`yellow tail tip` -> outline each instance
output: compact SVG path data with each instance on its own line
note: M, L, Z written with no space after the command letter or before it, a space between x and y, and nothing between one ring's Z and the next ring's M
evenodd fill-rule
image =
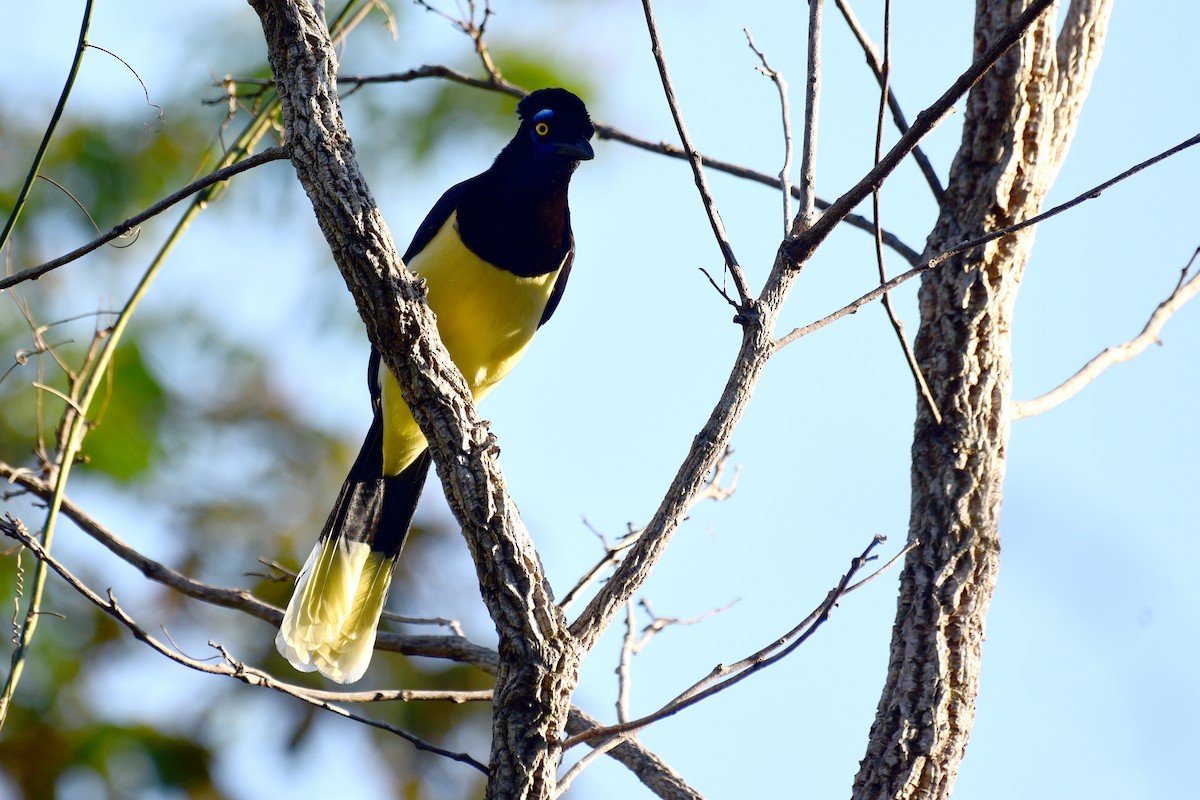
M361 678L370 663L380 617L387 594L395 559L372 551L367 544L329 538L317 544L300 573L276 640L277 649L295 669L307 672L318 671L330 680L340 683L352 683Z

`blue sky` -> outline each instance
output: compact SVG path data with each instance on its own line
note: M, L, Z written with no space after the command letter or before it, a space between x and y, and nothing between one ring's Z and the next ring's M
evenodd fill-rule
M1200 694L1195 678L1200 602L1191 551L1199 529L1194 502L1200 306L1169 322L1161 346L1109 371L1069 404L1013 426L1006 483L1001 577L989 616L978 716L957 788L960 797L1054 796L1152 798L1189 795ZM603 141L575 178L572 201L578 256L566 300L519 367L481 409L501 441L504 472L559 595L600 555L583 519L613 536L648 519L723 383L739 339L728 308L698 271L721 263L688 172L682 163ZM699 626L667 630L633 664L633 713L648 713L713 668L761 648L815 606L873 534L887 534L886 556L901 546L907 529L912 382L881 309L874 305L783 350L770 365L734 441L741 479L733 499L697 508L643 591L660 615L690 617L738 599L733 608ZM846 599L822 632L782 664L643 733L643 740L709 798L846 796L861 757L886 663L897 581L892 574ZM1042 226L1022 288L1013 335L1015 396L1024 400L1051 388L1097 353L1136 334L1198 244L1194 183L1200 154L1189 152ZM743 27L790 82L796 124L802 107L804 4L661 3L657 11L679 98L699 149L773 174L783 159L776 97L744 40ZM1117 4L1104 59L1076 139L1048 203L1061 202L1197 132L1197 77L1189 55L1200 9L1178 4ZM269 340L318 294L340 291L335 271L283 273L289 258L320 264L320 239L297 189L279 204L294 211L270 222L201 222L157 288L167 305L182 299L224 310L248 341ZM600 91L587 99L595 119L651 139L675 140L637 3L555 5L497 0L493 40L546 46L584 62ZM206 36L256 43L257 20L246 5L230 0L203 8L101 1L90 38L134 64L152 92L228 71ZM861 57L831 7L827 16L824 90L817 174L819 195L831 200L870 167L877 96ZM297 405L353 438L367 425L359 360L340 355L366 343L311 321L311 336L280 351L276 378ZM911 120L968 64L970 39L968 4L895 8L893 85ZM13 9L30 35L7 42L0 65L31 78L0 90L4 113L48 114L76 37L77 2L60 14ZM418 171L396 163L366 163L373 189L401 247L442 188L485 167L504 139L473 136ZM782 328L807 323L873 287L875 268L870 237L849 229L834 236L804 272L784 313ZM710 174L722 216L753 288L762 283L782 231L777 192ZM399 41L369 47L373 67L395 71L428 62L473 67L465 40L432 15L404 13ZM919 251L937 212L915 169L908 164L883 188L883 223ZM76 98L88 107L126 109L144 102L122 67L90 55ZM577 701L593 714L611 720L617 639L610 635L587 660ZM493 636L476 596L427 593L428 606L397 611L461 617L481 640ZM621 767L601 762L576 782L571 797L637 796ZM223 764L228 783L254 798L280 777L234 753ZM155 541L158 523L96 496L93 501L129 539ZM959 140L958 120L951 118L925 145L943 180ZM293 776L296 797L316 797L327 774L317 766ZM244 298L274 297L271 308L210 293L227 279L248 287ZM915 284L894 295L911 334L916 329ZM341 797L369 797L373 778L347 784L343 773L335 781ZM263 725L248 713L231 735L254 742ZM163 665L163 679L203 690L203 680ZM855 8L878 38L877 3ZM367 107L350 101L346 107L352 135ZM422 513L447 513L432 490ZM166 710L176 698L165 690L151 695ZM353 751L351 734L327 745ZM360 54L350 50L345 69L358 70ZM405 87L376 90L403 99Z

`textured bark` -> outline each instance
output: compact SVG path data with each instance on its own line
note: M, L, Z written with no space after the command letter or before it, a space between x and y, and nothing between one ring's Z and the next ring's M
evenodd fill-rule
M1008 437L1011 372L1010 338L1013 307L1034 236L1031 229L968 252L924 276L919 296L921 321L915 344L916 355L944 419L939 426L924 402L918 403L912 454L912 502L909 537L921 545L905 560L886 682L854 789L854 798L949 798L974 720L985 617L998 573L1000 546L998 526ZM926 257L1036 214L1061 165L1101 51L1112 0L1071 3L1056 43L1054 5L973 89L968 99L962 142L954 162L939 219L927 242ZM1007 0L978 0L975 27L975 52L979 52L1029 4Z
M493 734L487 798L551 798L554 789L559 750L578 674L580 651L553 599L531 541L506 490L491 435L475 410L463 379L442 346L419 279L404 270L390 234L363 177L341 115L336 86L337 61L324 23L305 0L250 0L261 21L281 102L286 144L298 178L310 198L319 225L364 319L370 339L397 378L403 395L427 439L450 506L460 524L476 567L482 596L499 633L499 655L493 707Z

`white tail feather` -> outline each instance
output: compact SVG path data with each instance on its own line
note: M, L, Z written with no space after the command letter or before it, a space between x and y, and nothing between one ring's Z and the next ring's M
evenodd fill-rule
M317 671L334 682L351 683L360 679L370 662L380 617L391 579L393 559L387 559L363 542L349 542L339 538L319 541L302 568L276 640L277 649L297 670Z

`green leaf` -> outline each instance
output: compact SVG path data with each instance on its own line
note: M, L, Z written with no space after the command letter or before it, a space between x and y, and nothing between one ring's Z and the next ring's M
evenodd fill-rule
M131 480L152 466L165 406L165 391L146 366L136 341L127 339L116 353L105 396L96 398L102 407L91 411L93 427L85 441L83 450L92 468L122 480Z

